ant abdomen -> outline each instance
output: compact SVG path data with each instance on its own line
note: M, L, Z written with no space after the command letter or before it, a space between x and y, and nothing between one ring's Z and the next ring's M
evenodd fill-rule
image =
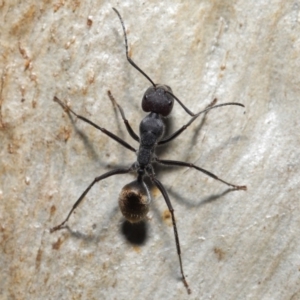
M144 182L136 180L124 186L121 191L119 197L119 206L121 211L123 215L129 222L134 223L142 221L146 216L149 210L149 205L151 198L148 190Z
M143 97L142 102L142 109L146 112L154 112L159 114L165 117L166 116L170 114L172 110L174 102L174 98L169 94L173 92L169 86L157 84L154 86L152 86L147 89Z

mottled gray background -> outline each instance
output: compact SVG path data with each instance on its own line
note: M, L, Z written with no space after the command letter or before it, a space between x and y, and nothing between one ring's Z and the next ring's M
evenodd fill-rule
M0 266L0 299L300 299L299 182L299 130L300 4L298 0L246 1L35 1L0 1L0 67ZM169 192L175 211L183 255L183 265L193 294L188 297L181 281L172 228L164 200L156 189L152 189L153 199L144 245L132 245L121 232L123 219L118 209L117 197L122 186L135 178L131 175L112 177L95 186L67 224L71 228L50 234L48 229L63 220L78 197L94 178L114 167L131 165L136 156L90 126L68 116L58 104L53 102L54 95L67 102L76 111L117 134L136 147L106 94L109 89L121 105L135 130L145 114L140 107L141 97L150 83L126 62L121 25L111 6L118 8L126 24L132 58L156 82L169 84L177 96L195 113L204 108L216 97L219 103L234 101L242 102L246 108L227 107L211 111L204 121L200 119L167 148L161 151L160 157L188 161L210 170L228 182L248 185L248 191L229 192L226 186L192 169L163 169L157 173ZM188 121L190 117L176 103L169 127L174 130Z

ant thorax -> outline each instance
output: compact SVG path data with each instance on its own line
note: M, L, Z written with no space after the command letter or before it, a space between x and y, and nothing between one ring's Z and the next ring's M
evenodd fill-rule
M159 140L163 137L164 133L165 126L160 115L157 113L152 112L142 120L140 124L140 145L138 153L138 157L137 160L140 166L141 167L146 166L151 162L153 153L156 146Z

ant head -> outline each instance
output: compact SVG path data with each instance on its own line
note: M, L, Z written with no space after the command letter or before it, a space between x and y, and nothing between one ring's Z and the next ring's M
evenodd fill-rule
M173 92L169 86L165 85L156 84L155 86L152 86L147 89L143 97L142 102L142 109L146 112L154 112L159 114L165 117L169 115L172 110L174 102L174 98L169 94Z
M142 221L146 216L149 210L150 197L149 192L144 182L139 180L136 180L124 186L119 196L119 206L121 211L123 215L129 222L134 223Z

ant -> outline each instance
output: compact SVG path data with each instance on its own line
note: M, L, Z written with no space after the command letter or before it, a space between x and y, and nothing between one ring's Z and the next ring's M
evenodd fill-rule
M118 168L105 173L95 178L76 201L66 218L61 224L50 229L51 233L57 230L64 228L64 224L68 221L71 215L95 183L111 176L133 172L137 174L137 179L124 186L119 196L118 200L120 209L123 215L129 222L134 223L144 220L149 210L149 205L151 197L147 186L144 180L144 176L148 176L153 184L159 189L165 201L171 215L181 275L183 283L189 295L191 291L184 275L179 238L175 219L174 210L167 192L165 188L155 175L153 165L155 163L171 166L176 166L193 168L231 187L235 190L246 190L247 186L240 186L229 183L223 180L212 173L191 163L174 160L166 160L158 158L155 153L156 147L167 143L176 138L202 114L204 114L213 109L224 106L233 105L244 107L244 105L239 103L231 102L215 105L216 99L205 109L195 114L188 109L173 93L169 86L161 84L155 84L146 73L139 68L128 55L128 45L125 27L123 20L117 9L113 8L119 19L124 33L126 56L128 62L145 77L147 78L152 85L145 91L142 101L142 109L149 113L141 122L139 128L139 136L135 133L125 116L123 109L116 101L109 90L108 95L114 105L116 105L121 115L130 136L139 143L138 151L122 139L106 129L101 127L84 117L76 113L55 96L54 101L59 103L67 112L70 112L79 119L93 126L126 148L137 154L137 160L128 168ZM191 117L190 121L172 134L164 138L165 125L163 121L163 117L167 117L173 110L174 98Z

